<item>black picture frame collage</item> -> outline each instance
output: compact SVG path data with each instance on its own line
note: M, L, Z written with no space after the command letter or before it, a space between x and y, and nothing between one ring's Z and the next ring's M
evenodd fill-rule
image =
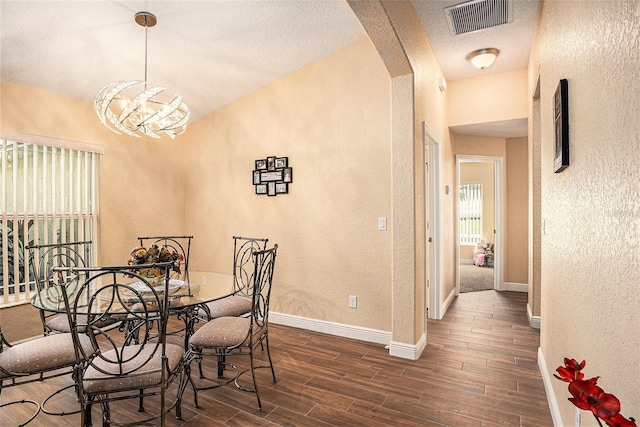
M260 195L275 196L279 194L287 194L289 191L289 184L292 183L292 168L288 163L288 157L282 157L270 156L263 159L255 160L255 168L252 173L252 181L255 188L255 194Z

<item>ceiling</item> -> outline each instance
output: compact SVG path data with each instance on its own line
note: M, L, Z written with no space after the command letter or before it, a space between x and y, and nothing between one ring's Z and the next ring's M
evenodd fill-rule
M367 35L345 0L199 0L131 1L93 0L59 1L1 0L0 5L0 79L47 90L91 103L102 86L114 80L144 80L144 28L134 22L134 13L148 10L158 18L157 26L148 29L148 77L150 84L167 87L167 93L179 93L192 112L192 120L197 120L277 80L350 45ZM454 80L526 68L540 0L514 0L512 23L480 31L456 36L450 35L443 8L462 1L412 0L447 79ZM465 59L466 54L481 47L495 47L502 51L493 67L481 71L474 69ZM518 123L498 123L484 129L453 129L457 132L488 132L495 136L513 133Z

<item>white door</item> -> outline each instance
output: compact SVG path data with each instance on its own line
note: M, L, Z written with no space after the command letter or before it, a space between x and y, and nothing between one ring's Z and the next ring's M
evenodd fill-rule
M441 230L441 222L440 209L442 196L440 182L440 141L423 121L423 132L425 155L424 179L425 183L424 191L425 215L425 298L425 324L427 318L442 319L440 270L441 248L440 242Z

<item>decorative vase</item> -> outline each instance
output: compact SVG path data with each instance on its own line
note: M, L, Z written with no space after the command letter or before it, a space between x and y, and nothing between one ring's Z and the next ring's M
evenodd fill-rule
M160 268L145 268L139 270L139 274L146 279L148 283L152 286L157 286L161 284L164 276Z

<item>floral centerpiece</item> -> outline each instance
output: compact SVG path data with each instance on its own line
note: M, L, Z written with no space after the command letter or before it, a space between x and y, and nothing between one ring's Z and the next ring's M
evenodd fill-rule
M131 252L130 257L127 262L127 265L138 265L151 264L174 261L172 270L181 274L180 262L184 260L184 256L176 251L165 246L161 247L154 243L147 248L143 246L134 247ZM147 279L151 285L158 285L165 273L162 268L158 267L149 268L136 270L136 272Z
M584 360L579 363L574 359L565 358L564 361L565 366L561 366L556 369L559 375L553 374L556 378L569 383L568 388L572 397L567 399L577 407L584 410L591 411L599 425L602 426L601 420L605 422L607 426L614 427L636 427L635 419L631 417L628 419L620 414L621 405L619 400L615 395L607 393L601 388L597 384L598 377L585 380L582 371L587 364Z

